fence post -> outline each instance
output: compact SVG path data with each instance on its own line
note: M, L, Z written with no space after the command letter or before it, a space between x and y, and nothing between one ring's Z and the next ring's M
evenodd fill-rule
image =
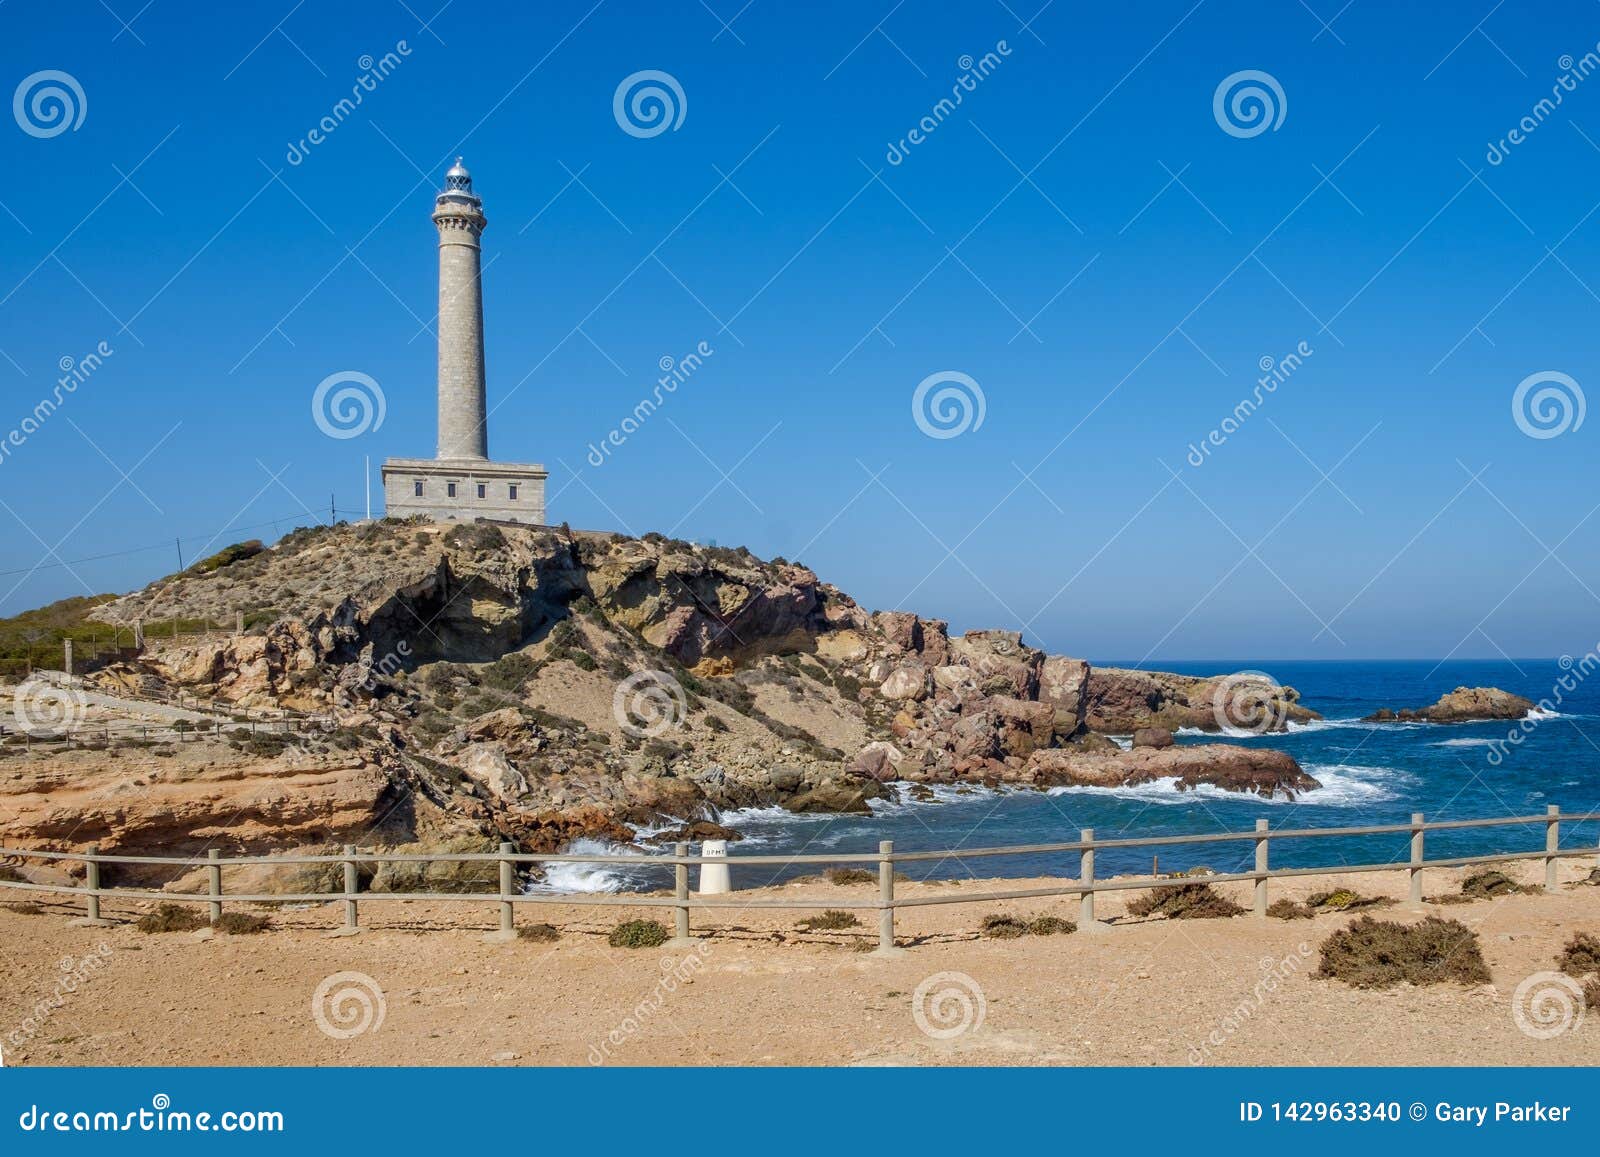
M879 848L879 943L874 955L889 957L902 955L905 951L896 947L894 940L894 867L892 859L893 841L880 841Z
M101 886L99 862L89 858L85 863L86 915L71 922L76 926L105 926L114 923L101 917L100 898L98 894ZM86 849L86 856L98 856L100 848L98 844L90 844Z
M1411 819L1410 867L1408 875L1409 889L1408 896L1410 905L1420 907L1422 903L1422 864L1424 860L1425 834L1423 813L1413 813Z
M669 943L676 947L687 947L698 943L690 935L689 886L689 865L680 862L674 866L674 937ZM678 842L673 845L673 856L680 860L689 855L689 843Z
M508 857L515 852L517 846L513 842L502 841L498 847L502 857L499 861L499 930L485 934L484 941L492 943L504 943L513 941L517 938L514 923L514 904L511 898L515 889L515 863Z
M209 906L210 923L216 925L222 917L222 904L220 898L222 894L222 870L219 862L220 852L218 848L209 848L208 853L208 893L211 898Z
M342 927L329 934L335 936L352 936L359 933L357 892L359 888L359 879L357 862L354 857L357 849L354 845L344 845L343 850L345 857L343 861L344 887L344 923Z
M1081 853L1080 866L1080 930L1085 931L1102 930L1107 926L1096 919L1093 887L1095 878L1094 828L1085 828L1080 830L1080 841L1086 845Z
M1267 834L1269 827L1269 820L1259 817L1256 821L1255 856L1254 910L1255 918L1266 918L1268 903L1268 885L1269 843Z
M1548 805L1546 825L1546 855L1544 859L1545 876L1544 889L1546 893L1554 893L1558 890L1557 875L1557 862L1556 855L1559 850L1560 805Z

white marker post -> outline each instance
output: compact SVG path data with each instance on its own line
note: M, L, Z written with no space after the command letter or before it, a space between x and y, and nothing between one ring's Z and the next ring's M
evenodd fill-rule
M731 892L729 868L725 862L721 864L704 864L700 865L699 884L699 893L703 895L719 894ZM727 840L705 840L702 846L702 857L711 858L725 858L727 854Z

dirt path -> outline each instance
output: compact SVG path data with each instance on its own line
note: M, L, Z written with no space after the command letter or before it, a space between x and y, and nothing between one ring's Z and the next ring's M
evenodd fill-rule
M1600 1064L1600 1013L1550 1040L1535 1039L1518 1029L1512 993L1528 975L1552 969L1559 949L1576 931L1600 932L1600 888L1567 882L1558 895L1529 894L1434 909L1477 930L1494 984L1362 991L1312 977L1321 940L1354 917L1124 922L1102 932L993 941L975 934L982 916L995 911L1076 917L1076 899L906 909L899 922L906 954L885 960L852 949L872 942L872 912L854 930L801 933L793 912L696 913L712 932L698 948L608 948L605 934L614 923L644 910L520 906L518 923L549 920L562 930L556 943L485 944L493 907L413 902L364 906L361 936L328 937L340 918L337 904L273 913L274 929L257 936L145 935L128 926L72 928L66 905L40 905L34 915L0 907L0 1042L8 1064L1192 1064ZM1343 884L1367 895L1403 896L1405 877L1398 871L1275 886L1275 898ZM869 899L873 889L812 880L747 895ZM320 1028L314 1005L319 985L331 993L319 1010L335 1035L361 1026L364 994L376 1025L343 1039ZM1429 893L1454 892L1462 873L1434 871ZM906 885L905 895L949 893L949 885ZM50 999L63 975L77 979L57 1008ZM1102 916L1118 916L1121 897L1102 896ZM1563 878L1576 881L1590 866L1567 862ZM1420 919L1396 905L1389 918ZM1246 903L1243 887L1224 887Z

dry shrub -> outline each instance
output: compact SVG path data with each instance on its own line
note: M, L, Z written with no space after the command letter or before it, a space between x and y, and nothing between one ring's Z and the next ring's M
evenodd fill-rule
M1592 980L1585 984L1583 991L1586 1008L1591 1010L1600 1009L1600 980Z
M1028 926L1022 919L1013 916L1001 914L991 914L984 917L981 924L981 934L989 938L1004 939L1017 938L1027 934Z
M1315 976L1342 980L1357 988L1385 988L1404 981L1418 985L1450 982L1464 985L1490 983L1491 976L1482 955L1476 934L1459 922L1431 916L1412 924L1376 920L1366 915L1328 937L1321 945L1321 962Z
M546 923L537 923L517 927L517 939L535 942L554 942L560 938L560 933L553 925Z
M240 912L226 912L212 925L218 932L231 935L245 935L265 932L271 926L268 917Z
M802 929L810 931L830 931L851 928L860 925L857 917L851 912L841 910L827 909L819 915L802 920L799 925Z
M667 941L668 935L666 928L658 922L649 920L632 920L621 923L614 927L608 937L608 944L613 947L636 948L659 947Z
M0 904L0 908L20 915L39 915L44 913L44 909L36 902L19 902Z
M1069 934L1076 931L1077 926L1074 922L1051 915L1042 915L1031 920L1027 926L1028 934L1035 935Z
M1391 906L1394 902L1391 898L1364 896L1349 889L1336 889L1331 891L1314 893L1306 898L1305 906L1311 914L1344 912L1366 908Z
M1194 883L1157 888L1134 899L1128 906L1129 914L1140 917L1163 916L1169 919L1214 918L1232 917L1243 913L1245 909L1215 890L1210 884Z
M860 868L830 868L824 874L829 883L842 886L846 885L877 882L877 874L869 870Z
M1472 874L1461 885L1461 895L1475 899L1488 899L1529 892L1534 890L1517 883L1500 871L1489 869Z
M135 925L142 933L158 933L194 931L207 926L207 921L195 910L185 905L164 901L153 911L141 917Z
M1267 916L1274 918L1287 920L1294 919L1309 919L1315 914L1310 907L1303 903L1284 898L1273 902L1267 909Z
M1600 940L1593 935L1581 932L1574 935L1564 948L1558 960L1558 966L1562 972L1577 977L1600 972Z

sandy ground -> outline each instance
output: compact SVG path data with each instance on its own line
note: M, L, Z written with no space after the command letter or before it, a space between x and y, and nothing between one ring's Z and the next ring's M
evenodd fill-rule
M560 905L518 906L518 923L548 920L562 930L557 943L486 944L493 905L414 902L364 904L360 936L329 937L342 917L337 903L273 914L274 927L264 935L143 934L127 923L99 928L73 927L66 904L0 907L0 1041L6 1064L426 1064L941 1064L1428 1064L1583 1065L1600 1063L1600 1012L1549 1040L1521 1032L1513 1013L1513 993L1527 976L1552 969L1561 946L1577 931L1600 933L1600 888L1575 883L1593 865L1568 860L1560 891L1427 909L1463 921L1478 932L1494 984L1362 991L1313 977L1320 941L1355 917L1349 914L1294 920L1120 920L1124 894L1103 894L1098 915L1116 921L1103 931L1001 941L977 937L980 919L993 911L1078 917L1077 898L911 908L897 922L904 955L882 959L855 949L875 941L876 912L860 912L861 927L833 933L800 932L802 913L756 909L695 913L699 947L628 950L607 947L606 932L621 919L670 912ZM1366 895L1404 896L1405 877L1397 872L1274 882L1274 900L1341 884ZM816 896L823 903L873 899L875 888L813 880L738 895L742 898ZM989 885L901 885L903 896L973 893ZM1425 881L1428 895L1456 892L1462 871L1432 870ZM106 914L126 921L140 908L107 905ZM1531 883L1543 870L1532 863L1511 873ZM1400 904L1379 917L1420 919ZM57 979L77 977L56 1007ZM1248 905L1247 884L1222 887Z

